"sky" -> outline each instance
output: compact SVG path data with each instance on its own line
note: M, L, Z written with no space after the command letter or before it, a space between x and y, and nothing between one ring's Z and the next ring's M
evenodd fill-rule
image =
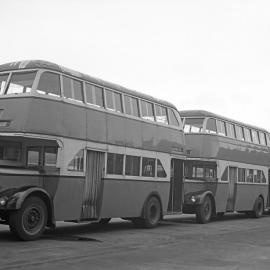
M227 117L270 130L270 0L115 0L0 0L0 29L1 33L0 46L0 64L18 60L39 59L46 60L153 96L171 102L180 110L198 109L210 111Z

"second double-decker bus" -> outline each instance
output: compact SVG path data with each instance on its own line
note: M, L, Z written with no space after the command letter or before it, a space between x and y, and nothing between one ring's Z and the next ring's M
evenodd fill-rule
M180 111L180 114L184 121L184 126L186 146L189 153L185 166L184 200L183 205L183 212L190 213L195 213L199 222L204 223L208 222L215 215L222 215L226 212L232 212L236 211L251 214L255 217L261 217L265 208L269 207L270 147L270 139L269 134L266 130L239 122L216 114L205 111L195 111Z
M136 226L155 227L164 214L175 213L181 211L184 150L184 137L180 115L172 104L63 67L46 61L22 61L0 65L0 223L9 225L12 232L16 234L20 239L29 240L37 239L43 233L45 226L54 227L57 221L99 221L105 223L114 217L121 217L133 221Z

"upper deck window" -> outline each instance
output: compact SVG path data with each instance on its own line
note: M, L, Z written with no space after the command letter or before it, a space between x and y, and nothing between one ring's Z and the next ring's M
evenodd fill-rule
M125 105L125 113L129 115L137 116L138 118L139 114L138 99L136 98L134 98L130 96L124 95Z
M206 130L204 131L211 134L215 134L217 133L216 120L212 118L209 118L207 121L206 126Z
M244 134L243 127L236 125L236 135L238 140L245 140Z
M175 114L175 113L172 109L168 108L169 122L169 124L175 126L179 126L179 123Z
M60 76L61 75L50 72L43 72L41 76L38 84L37 91L38 93L51 95L60 97L61 93L60 92Z
M155 121L154 115L153 104L149 102L147 102L142 100L141 103L141 116L143 119L152 120L150 121Z
M260 143L260 144L265 145L266 145L266 138L264 133L260 131L259 133Z
M268 134L266 134L267 146L269 146L270 148L270 135Z
M257 144L259 144L258 132L254 130L251 130L252 137L252 141Z
M104 107L103 89L100 87L86 83L85 86L86 97L86 101L87 103L96 105L100 107Z
M15 94L31 92L34 79L35 79L36 71L32 72L16 72L12 73L12 75L7 89L5 94L7 95L10 94Z
M253 142L251 140L251 136L250 129L246 128L244 128L245 141L246 140L248 142Z
M204 118L186 118L185 121L184 131L188 133L190 132L193 133L197 133L202 132L203 128L203 126Z
M4 92L5 87L7 82L8 76L8 74L1 74L0 77L0 94L1 96Z
M122 102L121 98L121 94L107 89L105 90L106 96L106 104L108 109L118 112L123 112Z
M226 124L227 136L231 138L236 138L235 127L233 124L226 122Z
M217 126L218 134L224 136L226 136L226 133L225 122L220 120L217 120Z
M64 97L81 102L83 101L83 92L82 83L79 81L72 79L68 77L63 76L63 81Z
M156 118L157 122L163 123L164 124L168 124L167 108L163 107L164 106L155 105L156 114Z

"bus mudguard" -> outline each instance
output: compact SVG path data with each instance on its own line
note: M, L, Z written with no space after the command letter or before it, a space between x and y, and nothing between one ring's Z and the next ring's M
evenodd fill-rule
M203 203L206 196L214 197L211 191L207 190L208 191L191 192L185 195L184 202L184 204L189 205L201 205Z
M0 193L1 197L0 199L6 200L5 206L0 207L4 210L16 210L20 209L25 199L30 196L35 196L39 197L44 200L48 210L48 225L50 226L54 226L55 224L54 212L53 203L51 197L47 191L39 187L31 186L25 186L25 187L9 189Z

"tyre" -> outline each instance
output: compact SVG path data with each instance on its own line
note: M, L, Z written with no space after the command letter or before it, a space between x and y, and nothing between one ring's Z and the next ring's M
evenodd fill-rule
M111 218L101 218L98 223L101 225L106 225L110 222Z
M19 239L27 241L38 239L44 231L46 226L48 217L48 213L47 208L43 200L38 197L28 197L24 202L19 210L14 211L10 213L9 220L10 231L16 235Z
M143 212L143 218L138 222L141 222L143 227L146 228L152 228L157 226L159 221L161 218L161 206L160 202L158 198L154 196L153 196L149 198L145 204Z
M131 220L133 224L134 227L136 228L140 228L144 227L144 222L143 218L132 218Z
M208 223L210 221L213 214L213 207L212 202L209 196L207 196L202 204L197 207L196 212L196 218L198 223L203 223L201 224Z
M256 201L255 200L254 208L252 214L253 217L255 218L259 218L263 215L264 209L264 202L262 198L263 197L258 197Z

